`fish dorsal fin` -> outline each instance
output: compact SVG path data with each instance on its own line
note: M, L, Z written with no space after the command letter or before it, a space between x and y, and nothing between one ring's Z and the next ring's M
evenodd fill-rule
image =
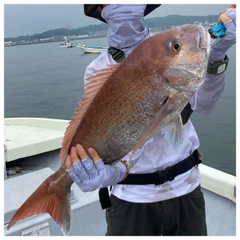
M183 128L182 119L180 115L176 118L176 119L164 128L163 128L161 132L163 133L165 138L170 145L171 145L174 150L178 152L180 150L183 140Z
M78 106L75 111L75 114L72 120L67 128L63 139L61 152L60 154L60 158L62 162L64 162L68 154L70 145L79 125L81 121L89 106L99 91L112 73L118 68L119 64L112 64L107 68L95 71L95 75L84 79L88 81L84 86L85 93L82 97L82 101L78 102Z

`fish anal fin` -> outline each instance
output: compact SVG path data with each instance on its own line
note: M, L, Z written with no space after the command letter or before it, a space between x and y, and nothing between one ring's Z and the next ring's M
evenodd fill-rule
M54 180L59 172L59 171L53 174L44 181L33 193L20 207L15 213L12 218L6 229L10 229L13 225L19 221L31 216L42 213L49 213L56 222L60 227L64 235L68 235L70 230L70 216L71 212L70 205L70 184L69 189L59 187L58 185L53 183L53 178ZM62 169L62 171L66 171Z
M178 152L180 150L183 140L183 126L181 116L179 115L174 121L169 124L164 128L163 128L161 132L164 134L164 137L167 141L172 147L174 150Z
M66 130L65 133L63 140L62 145L60 156L62 163L64 162L68 153L70 146L70 145L78 127L85 113L95 97L100 90L104 84L114 71L118 68L119 64L112 64L107 68L95 71L95 75L92 76L85 79L85 80L89 81L84 85L85 92L83 96L82 95L82 100L77 104L79 104L75 111L74 117L73 118Z

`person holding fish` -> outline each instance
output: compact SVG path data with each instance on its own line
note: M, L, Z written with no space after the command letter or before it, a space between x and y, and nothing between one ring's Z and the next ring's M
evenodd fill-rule
M144 17L160 5L136 4L132 5L109 4L111 5L84 5L85 14L105 22L109 25L108 43L110 47L88 66L85 73L85 93L65 133L60 154L62 164L58 170L46 179L18 209L8 224L7 230L19 221L36 214L48 212L59 225L64 235L69 235L71 218L70 193L71 185L75 182L83 192L99 189L100 201L103 209L107 208L106 212L107 230L106 235L119 236L173 236L207 235L204 198L201 190L198 164L201 163L201 155L198 150L200 143L196 132L189 118L193 111L205 115L212 114L225 85L225 72L228 62L227 51L236 41L236 5L232 5L220 15L219 20L224 23L227 35L210 47L210 35L202 26L192 24L180 26L152 35L143 23ZM107 192L111 185L111 197Z
M147 236L162 235L207 235L207 230L205 218L205 205L200 183L200 173L197 165L201 162L198 150L200 144L195 130L189 118L192 111L205 115L211 114L216 107L217 102L224 89L225 81L225 68L227 60L226 52L236 41L236 5L233 4L221 14L218 21L223 22L226 28L227 35L221 39L218 43L211 47L207 73L203 84L194 94L182 115L183 133L183 142L179 151L175 151L173 140L161 131L149 138L142 147L137 149L132 157L131 152L120 162L113 164L104 164L97 152L94 148L85 149L79 144L72 148L65 163L66 168L70 176L83 191L90 191L101 188L100 197L103 208L107 207L106 213L107 229L106 235L143 235ZM111 64L116 64L118 58L113 59L117 53L126 58L138 44L152 35L143 23L143 17L161 5L123 5L113 4L109 5L84 5L85 14L105 22L109 25L108 41L112 50L104 52L87 67L85 75L86 82L90 81L96 70L106 68ZM112 186L110 200L107 197L106 187ZM190 167L188 166L190 158L195 161ZM219 65L223 68L219 74ZM176 45L176 52L180 46Z

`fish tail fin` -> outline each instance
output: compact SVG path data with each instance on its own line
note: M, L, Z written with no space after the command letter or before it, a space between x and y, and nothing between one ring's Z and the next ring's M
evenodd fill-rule
M63 176L64 172L68 175L68 173L61 167L60 169L45 180L33 193L20 207L15 213L12 218L8 225L7 229L9 229L17 222L33 215L34 215L46 212L50 214L51 216L56 222L60 227L64 235L68 235L70 230L70 217L71 213L70 202L70 188L73 181L70 181L71 184L59 184L59 179L67 176ZM58 174L61 172L63 174Z

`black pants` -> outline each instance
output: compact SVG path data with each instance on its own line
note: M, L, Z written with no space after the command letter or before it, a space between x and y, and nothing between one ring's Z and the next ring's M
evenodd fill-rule
M205 217L205 202L201 191L201 187L199 185L193 192L177 198L151 203L134 203L125 201L118 198L113 195L110 196L112 206L106 210L107 231L106 236L175 236L207 236L207 231Z

